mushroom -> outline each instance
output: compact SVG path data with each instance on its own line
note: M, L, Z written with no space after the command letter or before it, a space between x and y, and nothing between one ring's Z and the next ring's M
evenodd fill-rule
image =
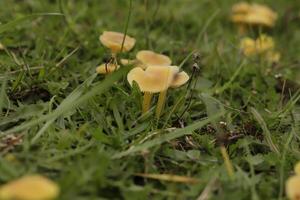
M275 44L273 38L266 35L262 34L255 40L251 38L247 37L242 39L240 43L240 48L245 56L250 57L250 56L259 55L261 56L269 62L274 63L278 62L280 59L280 53L275 51L274 52Z
M176 66L158 66L154 65L152 66L148 66L145 70L141 68L135 68L130 71L127 76L128 81L131 86L135 82L137 83L141 91L144 92L143 106L142 110L144 114L149 110L152 97L153 93L160 93L156 110L156 117L159 118L163 109L166 97L168 87L178 87L186 83L188 75L184 72L179 72L179 68Z
M136 55L136 59L142 63L145 67L154 65L161 66L170 66L172 62L170 58L168 56L161 54L159 54L149 50L140 50Z
M281 54L279 52L273 51L269 51L271 52L267 52L266 56L266 60L271 63L278 63L281 57Z
M271 50L273 50L275 46L273 38L268 36L264 34L261 35L257 38L255 42L255 46L258 52L261 53Z
M103 33L99 38L102 44L111 50L112 53L114 54L118 53L122 51L126 52L131 50L134 46L136 41L135 39L127 35L126 36L122 33L110 31L104 31Z
M109 31L104 31L102 35L100 35L99 39L100 41L103 45L111 50L111 58L109 63L105 64L105 66L102 65L97 68L97 72L103 74L111 73L112 72L118 69L119 67L117 60L117 53L130 51L134 46L136 41L135 39L129 36L122 33Z
M251 56L256 54L255 42L256 41L251 38L248 37L244 38L243 38L240 43L240 49L244 52L242 53L246 56Z
M161 54L148 50L140 50L136 55L136 59L134 60L122 59L121 62L124 65L134 65L135 67L139 67L145 69L149 66L154 66L152 65L159 66L170 66L172 62L170 58L168 56Z
M106 63L102 64L96 68L96 72L99 74L108 74L113 72L119 69L120 66L113 63Z
M55 183L48 179L42 176L38 175L29 175L21 178L8 183L0 187L0 199L8 200L12 200L16 199L21 200L48 200L57 198L59 194L59 188Z
M300 196L300 175L296 175L291 177L286 181L286 193L287 197L291 200L299 200Z
M245 2L241 2L237 4L235 4L232 8L231 21L237 24L238 24L239 32L243 34L246 30L246 26L248 25L253 26L257 26L268 27L270 28L274 26L277 19L277 15L273 10L266 6L261 4L250 4Z

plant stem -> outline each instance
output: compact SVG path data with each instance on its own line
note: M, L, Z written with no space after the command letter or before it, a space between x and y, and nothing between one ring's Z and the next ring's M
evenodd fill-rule
M124 52L123 51L125 41L126 37L129 24L132 12L132 0L130 0L129 3L129 10L125 26L124 35L121 48L120 53Z
M233 178L234 174L234 170L228 154L226 149L224 145L223 144L220 148L222 156L224 160L227 172L229 176L229 177Z
M245 35L247 31L247 29L245 25L241 24L239 24L238 27L238 33L241 35Z
M153 94L149 92L145 92L144 95L142 109L142 113L144 114L150 109L151 101Z
M160 92L158 101L156 109L156 118L159 119L161 115L162 111L164 107L165 102L167 93L167 90Z

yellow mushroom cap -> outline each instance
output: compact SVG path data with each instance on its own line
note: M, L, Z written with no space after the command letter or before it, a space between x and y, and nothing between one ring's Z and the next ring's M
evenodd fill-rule
M108 74L113 72L119 69L120 66L115 64L109 63L105 63L103 64L102 64L96 68L96 72L99 74Z
M294 170L296 174L296 175L300 175L300 162L299 162L294 166Z
M55 183L48 179L42 176L38 175L29 175L31 176L26 176L8 183L0 187L0 199L3 200L50 200L56 198L59 194L59 188Z
M300 177L299 175L297 176L293 176L289 178L288 179L286 182L286 191L287 197L291 200L299 200L300 198Z
M235 14L231 16L231 21L235 23L245 23L245 21L246 15L244 14Z
M275 21L274 19L269 17L269 16L262 14L264 13L251 12L245 16L244 21L246 24L255 25L260 25L269 27L273 27L275 25Z
M102 44L108 48L114 53L117 53L121 51L122 47L123 39L124 39L124 35L123 33L108 31L104 31L103 33L99 38ZM125 39L123 49L124 52L129 51L134 47L136 40L133 38L127 35L126 34Z
M245 2L240 2L238 3L233 5L232 8L232 12L235 13L245 13L249 12L250 8L251 10L251 5L249 3Z
M279 52L274 51L270 51L266 53L266 58L268 62L273 63L278 63L280 61L281 55ZM300 174L300 165L299 167L299 176Z
M255 43L257 51L259 52L263 52L274 49L275 46L273 38L263 34L264 35L262 35L258 38L256 39L256 43Z
M273 27L277 18L277 14L271 9L268 7L264 5L258 4L249 4L245 2L241 2L241 3L236 4L232 7L232 11L231 20L235 23L243 24L256 25L260 25L269 27Z
M170 58L168 56L161 54L159 54L149 50L142 50L138 52L136 56L137 60L139 60L139 61L147 66L153 65L166 66L170 66L172 62Z
M244 55L249 56L251 56L255 54L256 52L256 47L255 40L252 39L248 37L246 37L242 39L240 43L240 47L244 54Z
M135 80L139 87L142 92L146 92L155 93L167 90L170 86L176 74L178 73L179 69L177 66L149 66L144 70L141 68L134 68L128 73L127 78L128 81L131 86Z
M276 12L275 12L270 8L268 6L254 3L253 5L252 3L252 8L258 15L262 15L266 17L269 17L270 19L275 21L277 18L278 17Z
M171 86L172 88L176 88L181 86L183 85L189 80L189 76L186 72L182 71L182 72L177 73L174 78L171 84Z
M273 38L266 35L261 35L260 37L255 40L252 39L248 37L243 38L240 43L240 47L245 55L247 56L251 56L257 54L266 54L267 59L272 59L270 60L278 61L280 58L280 54L277 52L273 52L275 45Z

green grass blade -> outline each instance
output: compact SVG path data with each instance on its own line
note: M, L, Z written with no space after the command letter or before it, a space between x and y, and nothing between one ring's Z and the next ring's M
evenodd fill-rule
M50 113L39 118L22 124L6 131L0 134L0 136L6 135L10 133L17 132L31 127L43 122L55 119L67 112L86 102L93 97L98 94L100 94L104 92L108 89L128 71L128 69L124 67L106 78L103 82L99 82L94 86L89 91L82 95L82 93L78 91L76 92L71 93L60 105L56 110L51 113Z
M114 160L134 153L149 149L149 148L160 145L164 143L183 136L192 134L193 131L200 128L213 121L222 116L225 113L219 113L215 115L204 120L199 121L192 124L184 128L177 129L174 131L166 134L162 134L157 138L154 139L150 141L148 141L140 145L131 147L131 148L125 151L118 153L113 156Z
M280 154L278 148L274 143L272 138L271 133L268 128L265 121L264 120L260 114L256 109L252 107L251 109L250 107L250 110L256 120L260 125L263 130L264 138L265 138L267 143L272 151L278 154Z

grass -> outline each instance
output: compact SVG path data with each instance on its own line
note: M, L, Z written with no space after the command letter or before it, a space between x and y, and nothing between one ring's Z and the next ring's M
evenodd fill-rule
M300 106L299 102L300 94L300 37L299 14L300 6L296 0L276 0L254 1L270 5L279 15L276 27L266 32L274 38L282 57L278 64L270 65L260 60L243 58L238 48L240 37L228 19L230 8L237 1L231 0L201 1L157 0L133 1L130 9L130 1L112 0L65 1L61 0L30 0L26 1L4 0L0 2L0 41L7 48L0 51L0 183L5 183L26 174L36 173L45 175L58 183L61 189L60 200L121 199L254 199L285 199L284 182L293 172L293 166L300 158ZM155 109L141 117L142 94L135 87L131 89L126 80L126 74L130 69L125 67L109 76L95 75L95 68L109 57L109 53L99 42L98 37L105 30L126 31L138 41L133 51L126 53L122 57L133 58L138 50L149 49L169 55L175 64L194 76L191 83L178 89L168 91L167 103L158 123L154 116ZM228 176L218 143L225 144L235 171L234 178ZM169 174L181 176L178 183L175 177L156 174ZM255 37L256 33L252 30L248 35ZM196 64L200 69L193 69Z

